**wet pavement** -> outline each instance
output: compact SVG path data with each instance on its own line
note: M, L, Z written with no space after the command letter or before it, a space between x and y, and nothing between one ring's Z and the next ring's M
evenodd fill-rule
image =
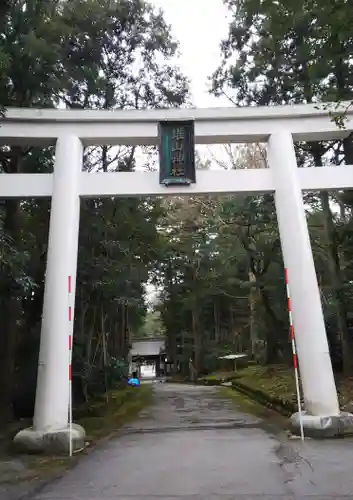
M267 500L318 499L322 500L353 499L353 440L325 441L308 440L304 442L288 439L281 430L276 431L265 422L236 408L235 403L220 399L216 388L173 384L156 384L153 405L132 425L124 428L119 436L81 459L78 465L59 480L45 487L41 492L31 496L31 500L247 500Z

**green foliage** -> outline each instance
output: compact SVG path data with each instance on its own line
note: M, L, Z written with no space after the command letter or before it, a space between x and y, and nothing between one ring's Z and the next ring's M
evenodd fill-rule
M344 0L339 0L333 3L328 0L303 0L274 3L270 1L246 0L239 3L235 0L226 0L232 18L228 37L222 44L223 63L215 73L213 79L214 91L219 92L234 88L237 103L280 104L286 103L346 100L352 98L352 67L350 59L353 46L353 27L350 21L350 5Z
M99 399L83 405L76 410L74 414L75 420L84 427L89 441L94 441L106 436L116 433L122 426L127 424L137 416L141 410L149 405L152 399L152 387L149 385L141 385L138 389L127 387L110 391L106 394L107 398Z
M82 199L73 355L75 402L103 393L120 382L126 373L126 360L133 336L165 335L169 354L183 376L210 374L219 368L218 357L233 352L248 352L261 363L290 362L291 357L281 251L273 195L234 197L198 197L166 199ZM177 107L189 103L187 80L174 63L178 48L161 14L143 0L26 0L0 3L0 106L44 107L63 106L74 109L129 109ZM350 8L346 0L307 0L279 2L252 0L224 0L232 16L228 36L222 44L222 62L212 77L213 93L230 95L235 105L313 102L319 107L332 100L350 102L353 97L352 49L353 37ZM0 204L0 305L1 329L0 358L0 405L7 411L15 385L25 394L33 394L43 297L50 204L48 200L6 200ZM312 244L332 352L335 352L335 368L350 368L351 315L353 311L352 194L348 193L309 193L305 197ZM0 175L52 172L54 149L3 145L0 149ZM108 146L85 148L84 167L87 172L134 171L138 157L136 147L114 148ZM353 163L353 145L349 136L340 143L295 145L300 166ZM227 149L230 168L265 168L266 152L262 144ZM145 284L151 282L160 288L159 304L150 312L146 303ZM339 108L327 111L341 128L345 124ZM212 162L197 157L198 168L209 168Z
M126 361L122 359L118 359L111 357L108 365L106 369L107 375L107 381L108 389L111 389L115 387L120 383L121 384L128 377L129 371L129 366Z
M277 358L286 346L288 333L283 272L278 232L276 228L273 201L272 197L239 199L234 197L212 198L194 198L168 201L169 207L161 228L166 247L160 265L161 276L157 273L156 278L163 287L161 311L166 328L169 349L182 370L187 373L190 356L195 363L197 372L211 372L218 368L218 357L225 354L251 349L251 340L250 303L255 293L257 305L256 336L269 344L267 357ZM250 281L249 272L255 276L255 281Z
M237 377L233 379L232 384L233 388L247 394L252 398L267 406L287 415L297 411L297 396L296 392L295 379L293 375L293 368L283 365L252 366L240 371ZM337 378L338 394L339 402L341 408L352 402L352 380ZM229 389L224 393L229 395Z
M45 108L60 105L69 108L116 109L163 108L183 105L188 99L188 82L175 64L178 48L161 14L144 0L41 0L0 2L0 106L12 106ZM73 366L76 402L102 391L120 379L125 370L120 364L127 356L132 336L143 324L146 313L144 286L155 263L159 237L155 226L161 210L159 200L119 199L82 200L76 302ZM43 299L50 203L46 200L5 200L0 207L1 266L0 271L0 317L6 319L1 328L0 363L0 378L4 381L0 390L0 407L10 408L14 386L21 386L23 395L33 394L33 382L36 378L37 353L32 350L38 347ZM52 172L54 148L41 149L36 147L0 146L0 174ZM136 148L113 148L106 147L86 148L83 167L88 171L133 171L136 165ZM22 358L29 348L32 354L28 363ZM25 412L31 412L31 402Z
M351 54L353 47L353 26L350 20L348 3L344 0L333 3L328 1L305 0L274 3L270 1L246 0L241 2L225 0L232 18L228 35L222 44L222 63L212 76L213 93L231 95L233 103L237 105L255 104L262 105L271 105L305 103L315 103L316 107L326 109L328 114L337 124L338 128L344 128L346 111L351 105L353 95ZM332 350L341 352L336 357L341 359L345 373L352 373L353 345L353 336L350 330L349 313L352 309L350 279L346 272L347 266L340 234L343 228L350 225L351 211L346 205L351 196L347 193L338 194L316 193L305 196L310 208L308 212L311 219L319 219L319 225L313 225L312 236L316 262L320 269L320 282L327 321L330 317L330 339ZM348 137L341 142L297 144L296 149L300 167L314 166L322 167L327 164L353 164L353 146L352 137ZM333 201L339 205L340 215L336 216L332 208ZM329 106L328 101L335 101L337 105Z
M137 333L137 337L155 337L164 336L165 332L164 325L161 318L161 312L158 310L149 310L146 314L143 324Z

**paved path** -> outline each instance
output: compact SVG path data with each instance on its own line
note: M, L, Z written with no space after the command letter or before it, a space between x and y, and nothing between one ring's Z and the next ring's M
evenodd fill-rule
M50 485L33 497L33 500L243 500L285 500L303 498L323 500L353 499L353 442L348 440L334 441L289 441L280 433L271 433L261 420L234 409L234 403L226 402L219 398L215 388L160 384L156 384L154 405L133 425L125 428L121 436L83 458L77 466L58 481Z

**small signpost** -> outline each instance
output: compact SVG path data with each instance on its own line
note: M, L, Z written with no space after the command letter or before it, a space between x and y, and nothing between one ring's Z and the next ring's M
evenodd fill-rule
M159 150L160 172L160 183L166 186L179 185L183 185L187 186L196 182L195 165L194 121L166 121L159 123Z

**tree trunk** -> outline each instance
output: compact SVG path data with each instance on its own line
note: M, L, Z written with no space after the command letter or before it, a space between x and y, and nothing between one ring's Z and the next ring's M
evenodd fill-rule
M343 372L347 375L353 374L353 347L350 339L347 320L347 311L346 300L344 292L343 283L344 282L341 269L337 238L337 234L330 206L329 192L324 191L319 193L324 217L324 227L328 243L328 254L329 268L332 286L332 291L334 299L337 318L338 333L341 346L343 367ZM313 156L316 166L322 167L322 161L323 151L321 145L313 145L312 150Z
M127 352L126 332L126 326L125 319L126 321L125 310L125 306L122 302L121 307L121 327L120 332L121 338L122 352L123 356L127 355L126 350Z
M86 362L89 366L91 364L92 346L94 331L96 319L96 306L94 306L93 309L92 317L90 322L90 326L87 329L87 334L85 334L86 345L85 354Z
M6 420L12 416L12 394L15 382L16 355L19 332L19 323L21 316L21 298L18 294L16 284L7 270L2 276L5 293L2 293L2 300L0 300L1 335L0 356L0 408L1 410L0 417ZM8 199L4 203L4 222L3 227L4 231L11 239L15 247L19 245L20 237L20 204L19 200ZM17 146L13 146L8 157L10 160L3 164L4 171L8 174L14 174L21 173L24 154L23 148Z
M217 307L215 301L213 304L214 326L214 339L217 345L218 345L219 341L220 330L219 325L219 317Z
M0 303L1 331L0 356L0 408L1 410L0 419L5 421L12 417L12 393L14 388L17 344L19 331L18 322L20 318L20 309L21 303L20 298L17 294L15 284L8 270L2 277L4 288ZM18 223L19 209L19 202L16 200L5 200L4 232L13 239L13 244L16 245L19 237L19 227Z
M108 375L107 370L108 362L107 341L106 331L105 327L106 321L106 316L103 310L101 312L101 321L102 339L102 343L103 363L104 375L105 393L106 403L108 403L108 388L109 390L108 383Z
M192 325L193 329L194 347L194 366L197 377L200 373L201 367L201 355L202 341L200 333L198 313L195 306L192 312Z
M321 192L320 196L324 217L324 226L328 241L328 245L329 249L328 256L332 287L337 317L337 323L342 353L343 371L347 376L353 372L353 354L352 345L350 339L347 321L347 312L346 301L344 293L342 272L340 265L340 259L337 246L337 240L336 229L333 220L332 214L329 203L329 196L327 192Z
M255 316L256 312L256 291L255 287L251 287L249 293L250 315L250 337L252 357L255 358L256 352L256 346L258 342L258 338L256 320ZM253 272L250 270L248 274L250 283L256 283L256 278Z
M230 324L231 330L231 341L234 347L235 352L237 352L238 346L238 334L235 327L234 315L234 311L232 306L230 306L229 309Z
M265 311L264 320L266 324L267 333L266 338L266 364L273 364L279 362L279 346L277 341L279 330L281 329L281 325L278 320L270 304L270 300L266 291L264 287L260 287L260 294Z
M170 357L171 361L173 365L172 373L173 375L177 373L178 350L177 343L177 337L176 332L173 331L168 335L167 342L168 353Z

